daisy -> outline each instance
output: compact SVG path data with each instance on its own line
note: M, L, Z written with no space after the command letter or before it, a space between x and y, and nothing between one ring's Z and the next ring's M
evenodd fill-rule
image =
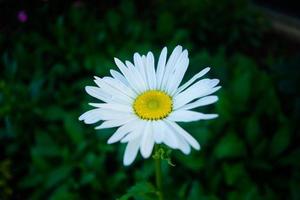
M167 47L163 48L159 57L156 68L153 53L148 51L147 55L142 55L135 53L133 57L133 63L129 61L122 62L116 58L114 59L116 64L120 71L110 70L111 76L107 76L102 78L95 77L94 81L97 86L86 86L85 89L88 94L102 102L100 103L90 103L94 108L83 114L78 118L88 124L93 124L103 120L103 123L94 129L101 129L118 127L114 134L108 139L108 145L117 142L127 143L123 160L124 165L130 165L135 159L139 150L143 158L147 158L151 155L154 145L163 143L171 148L180 150L185 154L189 154L192 147L197 150L201 149L199 143L186 131L177 124L177 122L187 122L217 118L218 114L206 114L191 110L199 107L214 103L218 100L217 96L211 95L222 87L218 86L219 79L199 79L211 69L207 67L195 75L188 81L180 86L181 83L189 64L188 51L183 49L181 46L177 46L173 51L167 60Z

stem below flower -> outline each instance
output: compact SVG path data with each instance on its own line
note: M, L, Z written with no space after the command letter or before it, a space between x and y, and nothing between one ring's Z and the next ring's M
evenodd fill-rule
M159 200L164 200L164 198L162 186L162 180L161 165L161 158L156 158L158 159L153 159L155 160L155 164L156 178L156 185L158 190L158 194Z

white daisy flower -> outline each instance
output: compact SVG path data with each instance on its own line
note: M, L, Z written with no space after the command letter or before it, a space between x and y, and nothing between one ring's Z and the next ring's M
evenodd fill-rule
M147 55L142 55L135 53L133 57L133 63L129 61L122 62L115 57L115 62L121 73L114 70L110 70L111 76L101 78L95 77L95 82L97 86L86 86L85 89L88 94L103 102L101 103L89 103L95 108L86 112L79 117L79 120L83 120L85 124L93 124L103 120L103 123L94 129L101 129L119 127L116 131L108 140L108 145L117 142L127 143L123 161L124 165L130 165L135 159L139 150L141 154L144 158L148 158L151 154L155 143L158 144L162 143L174 149L179 149L185 154L189 154L192 147L197 150L201 149L199 143L186 131L179 126L176 122L187 122L217 118L218 114L206 114L194 111L192 109L214 103L219 97L211 95L222 87L218 86L219 79L199 79L211 69L207 67L195 75L188 81L180 86L185 73L188 67L189 61L187 50L183 50L181 46L177 46L173 51L167 60L167 47L162 49L156 68L153 53L149 51Z

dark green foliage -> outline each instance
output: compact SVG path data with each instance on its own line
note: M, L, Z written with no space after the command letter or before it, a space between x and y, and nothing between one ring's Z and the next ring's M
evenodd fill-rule
M154 186L149 183L145 182L140 182L130 188L125 195L118 199L121 200L127 200L133 197L138 199L142 199L149 200L157 198L156 194L156 190Z
M28 10L28 21L24 24L14 21L0 33L0 159L0 199L121 199L155 199L154 174L153 159L143 160L139 157L131 167L123 167L122 162L124 144L109 145L105 142L114 130L104 130L98 131L78 121L78 117L90 107L86 103L95 101L84 92L84 85L93 85L92 76L109 76L109 69L114 68L113 57L132 60L133 53L137 51L143 53L151 49L158 57L159 50L164 46L169 47L169 53L175 45L180 44L189 50L190 58L190 66L185 81L206 66L212 66L210 77L215 77L221 80L222 89L218 92L219 100L216 105L198 109L204 112L214 112L219 114L219 118L209 121L203 121L182 125L200 142L202 150L187 156L178 151L172 151L171 158L176 167L172 167L165 160L163 167L165 196L169 199L208 200L226 199L231 200L255 200L300 199L300 160L299 135L296 128L299 115L299 87L296 86L299 81L299 59L291 59L288 63L284 54L278 57L271 53L277 51L276 46L271 41L273 49L266 58L259 52L264 52L268 43L264 43L265 31L268 27L264 19L244 0L217 1L197 0L162 1L136 2L123 0L119 2L73 5L58 5L48 2Z

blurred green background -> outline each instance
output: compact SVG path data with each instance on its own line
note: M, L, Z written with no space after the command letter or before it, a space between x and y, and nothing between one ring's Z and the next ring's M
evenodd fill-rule
M220 79L223 87L218 93L220 100L214 105L201 110L205 112L214 112L220 114L218 119L185 124L181 124L202 144L202 151L193 151L188 157L177 151L172 151L172 162L177 166L173 167L163 162L163 177L166 199L209 200L253 200L300 199L300 155L298 122L300 118L300 62L299 43L275 33L268 20L247 0L188 0L168 1L164 0L144 1L135 1L125 0L58 3L60 1L51 1L43 0L30 3L23 1L1 1L0 64L0 199L50 199L54 200L67 199L155 199L153 192L154 175L152 159L144 160L139 156L132 166L126 167L122 165L124 144L107 145L106 141L114 130L105 130L95 131L92 126L88 126L78 121L78 116L91 107L86 104L94 100L84 92L84 85L93 85L92 76L109 76L109 68L117 69L113 62L113 57L132 60L133 52L145 53L151 49L157 57L164 46L169 47L169 53L178 43L189 50L190 66L185 78L189 78L195 73L208 66L212 68L208 76Z

